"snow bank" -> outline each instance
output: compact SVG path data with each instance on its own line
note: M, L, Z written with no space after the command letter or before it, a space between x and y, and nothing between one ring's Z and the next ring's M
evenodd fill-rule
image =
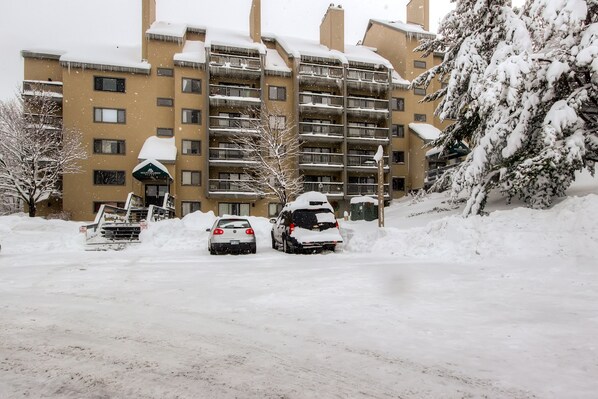
M160 138L155 136L151 136L146 139L139 154L139 160L156 159L154 160L173 162L176 160L177 150L174 137L170 138Z
M503 257L513 254L523 257L545 256L549 254L571 259L581 256L598 257L598 227L595 223L598 213L598 195L590 194L584 197L570 197L548 210L536 210L525 208L492 211L488 216L475 216L464 219L456 214L438 219L438 213L444 210L440 206L429 210L435 219L424 226L407 229L401 229L397 227L376 228L373 222L343 222L342 227L346 244L345 250L353 252L365 252L411 258L434 260L460 259L464 261L487 258ZM387 216L386 220L400 221Z

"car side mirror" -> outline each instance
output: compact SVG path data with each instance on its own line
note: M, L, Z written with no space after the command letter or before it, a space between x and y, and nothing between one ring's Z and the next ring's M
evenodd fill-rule
M276 219L274 218L272 218L268 221L272 224L275 224L276 223Z
M210 232L211 230L212 229L208 228L207 227L206 232Z

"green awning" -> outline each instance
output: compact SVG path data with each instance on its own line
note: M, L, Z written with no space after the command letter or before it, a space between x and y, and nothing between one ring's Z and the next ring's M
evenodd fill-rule
M148 159L136 166L133 170L133 177L138 180L143 182L148 181L173 181L172 177L165 166L159 162L152 159Z

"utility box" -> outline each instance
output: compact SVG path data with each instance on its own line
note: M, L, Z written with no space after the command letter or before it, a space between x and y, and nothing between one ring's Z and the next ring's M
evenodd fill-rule
M360 197L355 197L351 199L351 220L354 221L360 220L371 221L378 219L378 201L371 197L364 196Z

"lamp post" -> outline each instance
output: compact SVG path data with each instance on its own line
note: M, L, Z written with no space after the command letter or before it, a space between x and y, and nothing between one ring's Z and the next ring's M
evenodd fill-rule
M383 147L380 145L376 154L375 153L374 159L378 165L378 214L378 227L384 227L384 172Z

